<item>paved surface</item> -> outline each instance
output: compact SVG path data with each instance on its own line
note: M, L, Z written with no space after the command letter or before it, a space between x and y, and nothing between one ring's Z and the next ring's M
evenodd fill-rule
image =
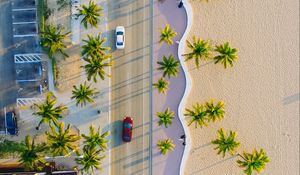
M9 0L0 0L0 56L0 107L1 111L5 106L11 106L15 104L16 100L16 89L15 76L14 61L13 57L12 50L14 47L12 39L12 27L11 8L11 4ZM0 131L3 127L4 121L4 117L2 114L0 117Z
M112 67L111 100L112 98L111 127L112 136L111 151L111 175L119 175L150 174L150 145L149 141L151 136L149 133L150 127L149 123L150 119L150 113L149 109L150 105L150 63L150 41L151 34L150 17L150 9L152 5L150 0L111 0L109 4L109 31L111 36L114 36L114 32L116 26L120 25L125 26L126 34L126 44L124 50L114 50L113 55L114 66ZM133 138L130 143L124 143L121 141L122 127L122 121L125 116L130 116L134 119ZM114 37L112 37L111 43L114 45Z
M173 124L167 128L157 125L158 118L155 116L153 120L153 147L155 147L153 150L153 175L178 175L181 161L184 149L183 141L178 139L184 134L183 128L178 117L178 107L183 95L185 86L185 81L184 72L180 66L178 76L167 80L170 81L169 88L166 95L162 94L158 94L157 89L153 89L153 113L165 111L168 108L175 112ZM178 44L174 41L180 41L186 27L186 14L183 8L177 8L178 1L167 0L162 3L154 3L154 23L153 30L154 46L153 63L155 69L153 79L155 83L162 75L161 71L156 70L158 66L156 62L161 61L163 56L166 55L172 54L177 61L178 59ZM177 32L177 36L173 38L174 45L170 46L164 43L158 43L160 34L160 28L164 28L167 23ZM162 156L156 148L156 144L158 140L162 140L167 138L171 138L176 146L175 149L166 156Z

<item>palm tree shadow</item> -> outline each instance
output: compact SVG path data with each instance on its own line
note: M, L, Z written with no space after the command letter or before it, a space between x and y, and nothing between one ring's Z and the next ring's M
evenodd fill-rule
M197 147L192 149L191 152L192 153L193 153L198 150L205 147L209 146L212 144L209 142L207 143L206 143Z
M214 63L214 60L210 60L212 61L209 61L205 63L200 65L198 69L196 65L194 66L196 67L191 68L189 71L189 72L200 69L201 68L210 64ZM192 61L194 60L189 60Z
M208 166L196 171L193 172L189 175L195 175L200 173L201 172L211 168L227 161L234 159L237 155L233 156L231 156L227 158L220 161L214 163Z
M299 101L300 97L300 93L296 93L292 95L286 97L282 100L284 105L287 105L297 101Z

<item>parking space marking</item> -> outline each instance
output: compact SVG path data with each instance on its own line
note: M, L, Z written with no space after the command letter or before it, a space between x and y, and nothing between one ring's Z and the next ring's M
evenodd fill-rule
M5 134L7 134L7 129L6 116L6 107L4 107L4 111L5 125Z
M23 37L33 37L38 36L37 32L36 34L32 34L22 35L12 35L15 37L20 37L18 38Z
M16 82L31 82L40 81L37 79L33 79L29 80L16 80Z
M37 62L41 62L42 58L42 54L38 53L28 53L26 54L16 54L14 55L14 59L15 63L28 63Z
M25 8L23 9L12 9L12 11L23 11L32 10L30 11L35 10L37 9L35 8Z
M26 106L30 106L34 104L34 103L38 103L43 102L44 99L40 98L17 98L17 107Z
M36 24L36 21L32 21L30 22L13 22L13 24Z

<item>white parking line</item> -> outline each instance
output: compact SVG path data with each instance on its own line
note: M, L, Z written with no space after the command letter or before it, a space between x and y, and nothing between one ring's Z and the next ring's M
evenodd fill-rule
M13 22L13 24L35 24L36 22L37 21L34 21L30 22Z
M36 8L25 8L23 9L12 9L12 11L23 11L32 10L36 10Z
M27 37L38 36L37 32L36 34L32 34L22 35L13 35L13 37Z
M4 111L5 125L5 134L7 134L7 129L6 116L6 107L4 107Z
M16 80L16 82L29 82L40 81L37 79L33 79L29 80Z

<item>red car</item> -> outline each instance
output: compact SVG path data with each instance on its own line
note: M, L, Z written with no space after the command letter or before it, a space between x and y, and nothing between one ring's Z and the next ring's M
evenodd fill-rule
M125 142L130 142L132 138L133 121L134 120L130 117L125 117L123 120L123 127L122 136L122 140Z

